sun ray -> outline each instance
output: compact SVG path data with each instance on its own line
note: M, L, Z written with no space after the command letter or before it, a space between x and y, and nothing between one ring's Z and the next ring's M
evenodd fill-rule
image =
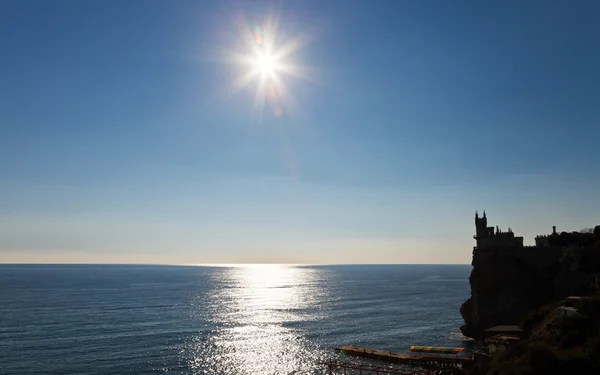
M261 113L267 109L272 110L272 115L278 117L285 114L298 111L299 107L294 99L289 87L290 80L299 79L313 82L315 77L314 70L293 61L293 56L315 39L315 33L305 32L287 37L286 40L281 40L280 32L285 32L285 25L280 18L279 9L273 9L265 15L260 24L251 23L243 13L238 13L235 18L237 34L237 38L232 39L233 43L230 50L224 51L227 62L234 64L240 73L226 89L229 95L236 94L253 86L252 111Z
M256 70L252 70L246 72L235 80L233 82L231 86L231 94L235 94L249 85L254 81L259 74Z
M277 50L276 55L276 59L283 59L288 56L292 54L311 42L316 38L313 34L305 33L290 40L282 44L281 48Z
M258 115L261 120L264 109L266 98L265 94L266 92L266 81L265 77L261 77L257 86L253 104L253 109Z
M284 108L287 108L288 111L295 112L298 110L297 106L293 97L288 91L285 85L282 81L280 77L275 76L272 81L273 86L276 91L276 96L275 101L282 103Z
M296 64L283 62L278 64L279 70L283 72L288 75L289 75L315 83L320 83L315 79L316 75L315 70L311 68L306 66L298 65Z

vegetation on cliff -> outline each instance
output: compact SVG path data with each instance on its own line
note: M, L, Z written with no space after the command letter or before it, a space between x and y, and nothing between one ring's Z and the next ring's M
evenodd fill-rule
M516 344L508 352L496 354L493 360L489 375L567 375L574 374L583 375L600 373L600 295L580 300L574 307L578 310L576 315L570 316L559 315L557 307L563 303L555 303L547 305L529 314L522 323L525 330L526 339Z

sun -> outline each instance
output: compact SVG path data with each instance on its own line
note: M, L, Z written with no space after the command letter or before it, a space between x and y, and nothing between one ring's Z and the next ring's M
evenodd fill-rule
M266 76L273 76L278 70L278 63L277 59L273 56L269 54L264 54L258 53L253 62L254 66L261 75Z
M313 80L313 73L311 68L294 63L294 54L311 41L315 36L308 32L295 35L288 35L284 33L285 38L277 38L278 30L286 27L279 24L279 15L271 14L266 17L264 24L251 26L245 22L245 17L240 16L238 25L240 43L226 52L226 61L235 63L237 76L227 88L227 93L234 94L241 90L255 85L255 90L253 108L257 114L261 114L265 108L270 108L275 116L281 116L285 113L293 112L298 109L292 96L288 89L292 79Z

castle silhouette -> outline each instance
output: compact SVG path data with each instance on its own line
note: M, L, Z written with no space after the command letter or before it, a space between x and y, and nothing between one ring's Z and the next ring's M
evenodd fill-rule
M483 216L479 217L477 210L475 213L475 220L476 234L473 236L476 241L476 249L507 248L537 248L560 247L584 247L592 245L600 248L600 225L595 227L592 232L569 232L556 233L556 226L553 226L552 234L548 235L538 235L535 239L535 246L524 246L523 236L515 236L510 226L506 232L499 229L499 227L488 226L487 217L485 211L483 211Z
M516 247L523 247L523 237L516 237L510 226L506 232L501 231L496 225L495 229L493 226L489 227L487 225L487 219L485 211L483 211L483 217L480 218L476 210L475 217L476 234L474 237L477 243L477 248L480 249L495 247L499 247L503 248L507 247L511 248Z

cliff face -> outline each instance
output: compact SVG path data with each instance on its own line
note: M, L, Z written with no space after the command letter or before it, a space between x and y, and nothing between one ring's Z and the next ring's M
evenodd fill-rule
M551 302L556 301L571 295L585 295L600 293L600 248L594 247L585 248L538 248L534 247L477 249L473 251L472 271L469 279L471 287L471 297L461 306L460 311L465 323L461 328L464 335L477 339L483 339L484 330L496 325L517 324L526 314Z

